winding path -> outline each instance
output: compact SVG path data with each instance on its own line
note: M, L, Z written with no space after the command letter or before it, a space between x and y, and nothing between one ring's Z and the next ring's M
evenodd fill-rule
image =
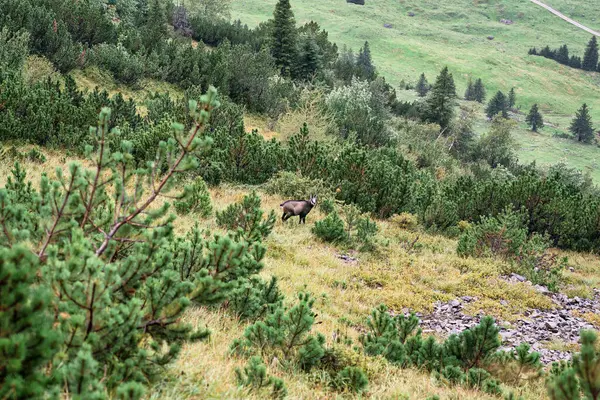
M600 37L600 33L579 23L568 17L551 7L545 4L538 0L532 0L530 1L542 7L564 20L596 36Z

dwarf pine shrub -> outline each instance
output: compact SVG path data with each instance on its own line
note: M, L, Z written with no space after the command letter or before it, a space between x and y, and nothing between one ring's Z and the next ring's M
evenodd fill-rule
M581 351L573 356L572 367L565 364L561 366L553 366L553 372L548 381L548 394L552 400L577 400L582 398L588 400L595 400L600 399L600 357L596 350L598 337L596 332L583 330L580 335Z
M212 212L212 207L210 195L207 185L201 177L196 177L192 184L186 186L181 199L175 202L174 206L178 214L183 215L191 213L199 215L204 218L210 216Z
M492 318L484 317L477 326L454 335L439 344L433 336L424 338L418 326L420 320L414 315L400 315L393 317L385 306L381 305L372 312L366 323L367 332L360 336L360 343L365 354L372 356L384 356L389 362L404 368L412 367L426 370L433 373L441 382L450 385L465 385L478 388L489 393L496 394L501 393L500 385L486 368L495 361L495 356L500 346L498 335L499 331ZM532 355L533 359L539 359L539 355Z
M58 398L63 390L73 397L98 398L111 397L133 399L143 396L143 386L163 373L164 366L176 358L184 341L205 339L210 332L195 329L180 319L191 302L206 306L216 306L227 300L233 291L262 269L265 250L258 235L251 236L254 242L232 236L203 235L198 226L185 237L175 238L168 202L156 208L154 201L174 189L174 175L197 166L196 153L211 144L210 138L200 135L213 109L218 106L215 89L211 89L199 102L191 101L189 107L194 124L189 134L180 124L173 124L173 137L160 144L154 161L141 168L135 164L131 143L123 140L119 150L112 152L107 143L111 113L109 109L101 110L97 127L90 130L92 144L85 148L93 168L88 170L77 163L70 164L66 171L57 168L55 180L42 175L39 188L34 188L18 164L0 192L0 306L4 311L0 317L0 352L11 360L7 368L0 368L2 398L31 398L44 393Z
M344 222L336 211L334 211L321 221L317 221L311 231L320 239L326 242L341 242L347 239Z
M477 257L498 257L508 262L510 266L510 272L515 272L524 275L534 283L546 286L552 291L557 291L562 281L562 272L566 267L568 260L557 256L549 252L551 242L547 237L535 233L529 236L524 222L525 214L515 212L507 208L504 212L495 217L483 217L479 223L468 226L460 237L457 248L457 253L464 257L470 256Z
M235 232L239 236L247 239L256 240L267 237L274 228L276 217L272 210L264 220L264 211L260 209L261 203L260 197L254 191L252 193L244 197L241 203L230 204L225 210L216 213L217 224L221 227Z

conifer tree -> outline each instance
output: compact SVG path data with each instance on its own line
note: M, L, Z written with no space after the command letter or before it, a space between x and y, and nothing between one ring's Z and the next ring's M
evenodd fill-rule
M572 55L569 62L569 66L573 68L580 69L582 68L582 64L581 57L573 55L573 57Z
M597 69L599 58L598 45L597 40L594 35L588 44L584 54L584 57L582 63L582 69L589 71L596 71Z
M294 15L289 0L279 0L275 7L272 28L272 38L271 51L275 60L276 64L280 69L282 75L289 76L292 72L297 56L297 36Z
M486 114L488 118L493 119L496 115L501 114L503 118L508 118L508 100L502 91L498 91L494 97L490 100L486 109Z
M304 38L299 52L297 66L297 77L304 80L311 80L320 69L321 65L321 60L320 49L313 35Z
M431 122L439 124L442 129L446 129L449 125L454 115L454 107L456 103L456 88L452 74L449 72L448 67L444 67L437 78L435 83L427 100L426 119Z
M359 78L371 81L375 79L376 73L375 68L372 61L372 58L368 41L366 41L363 46L360 50L356 62L356 74Z
M544 127L543 117L541 113L539 112L538 105L534 104L531 109L527 117L526 116L526 121L529 125L530 126L532 131L534 132L538 132L538 128L539 129Z
M557 52L556 55L556 61L564 65L569 65L570 59L569 55L569 51L567 46L566 44L562 46L561 46Z
M575 117L570 126L570 131L575 137L579 142L590 143L594 140L594 132L592 124L591 118L587 104L583 104L583 105L577 112Z
M424 73L422 73L416 86L415 89L420 97L425 97L428 93L430 89L430 86L428 82Z
M482 104L485 100L486 96L486 91L481 79L482 78L480 78L476 80L476 81L473 88L473 99L478 102Z
M143 35L143 41L144 45L148 51L156 50L160 48L167 35L167 16L162 0L151 0Z
M24 246L19 245L12 248L0 247L0 311L0 381L0 399L24 399L41 398L50 391L46 385L49 378L41 370L55 353L58 347L60 337L58 332L51 329L52 318L50 307L51 292L46 286L36 284L39 267L39 259ZM22 186L22 194L26 194L28 189ZM0 197L3 201L5 193L0 193Z
M54 179L42 175L39 189L34 189L18 164L0 192L0 310L0 358L10 357L12 366L7 370L0 362L0 382L10 381L10 386L0 385L0 397L5 398L18 390L18 398L37 398L41 387L50 398L59 397L59 391L67 391L72 398L105 398L107 393L116 393L118 398L138 399L144 393L140 383L155 379L166 364L177 356L184 341L206 338L208 333L204 328L197 331L180 319L190 302L216 306L225 300L252 275L261 270L265 249L259 242L252 242L258 235L241 238L229 235L206 239L197 231L189 237L176 239L168 202L153 208L156 199L175 194L173 175L198 167L197 153L206 150L213 140L201 133L218 102L213 88L199 102L189 101L192 128L187 134L183 125L173 124L174 136L159 145L155 159L144 167L135 166L131 142L123 141L119 151L111 150L109 144L110 109L102 109L97 127L89 130L94 143L85 148L92 167L89 171L76 162L65 171L59 168ZM53 334L59 339L57 347L51 344ZM61 362L52 363L58 353Z
M511 89L508 96L507 103L509 109L511 109L515 107L516 101L516 95L515 90L516 89L512 88Z
M581 349L579 353L573 356L572 367L561 368L553 369L553 375L548 381L548 393L551 400L577 400L581 399L581 392L583 392L585 400L596 400L600 399L600 358L596 350L597 340L597 336L596 332L583 330L580 335Z
M474 100L474 86L472 81L470 77L469 79L467 89L466 89L464 97L465 100L470 101Z

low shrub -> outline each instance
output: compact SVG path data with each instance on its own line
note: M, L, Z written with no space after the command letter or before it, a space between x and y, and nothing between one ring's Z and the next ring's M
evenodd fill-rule
M176 201L174 204L175 209L179 215L193 214L197 214L204 218L210 216L212 212L212 207L210 195L207 185L201 177L197 177L192 184L185 187L184 192L180 200Z
M302 176L301 174L287 171L280 171L266 183L265 188L266 192L270 194L275 194L283 196L287 199L292 199L296 200L303 199L307 199L312 195L316 195L320 202L332 201L333 197L332 191L323 180L317 179L312 179Z
M334 211L321 221L317 221L311 231L320 239L326 242L341 242L347 239L344 222L336 211Z
M263 218L264 212L261 208L261 199L255 191L244 197L241 203L230 204L225 210L216 213L217 224L221 227L236 232L238 237L243 237L247 239L259 240L266 237L272 232L276 218L273 210L270 212L266 219Z
M557 256L549 251L551 243L547 237L535 233L528 237L524 213L518 213L508 209L495 217L485 217L478 223L466 227L458 242L457 252L460 256L487 257L498 257L508 262L508 271L523 275L536 284L544 285L553 292L557 292L563 279L562 272L566 267L568 260Z
M396 214L390 218L390 222L396 226L402 229L409 230L413 230L417 228L418 224L418 217L412 214L404 212L405 213Z

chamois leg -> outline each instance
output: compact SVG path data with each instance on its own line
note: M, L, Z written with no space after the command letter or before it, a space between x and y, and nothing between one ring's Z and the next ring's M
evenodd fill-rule
M286 213L284 212L281 218L283 223L284 221L285 223L286 218L284 217L286 217Z

